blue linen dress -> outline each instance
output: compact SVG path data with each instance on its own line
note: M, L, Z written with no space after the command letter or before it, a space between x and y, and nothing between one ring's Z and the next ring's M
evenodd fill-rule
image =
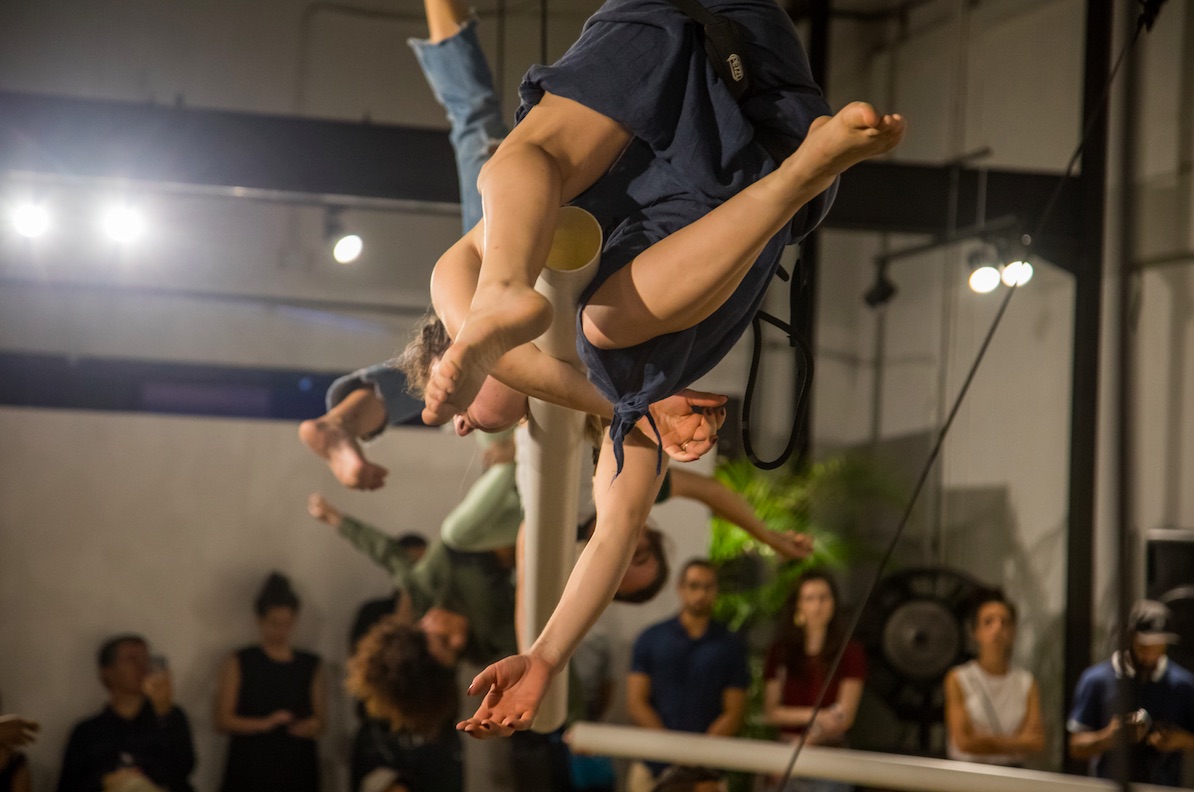
M788 139L792 150L804 139L812 120L829 112L790 19L772 0L703 0L706 7L737 22L745 43L752 90L740 103L734 100L706 57L699 27L665 0L609 0L587 22L579 39L555 65L531 67L520 87L519 123L548 92L582 104L624 125L635 137L611 170L573 203L591 212L602 225L605 243L598 272L581 299L580 311L604 281L650 246L701 217L776 168L776 163L756 138L761 131ZM624 349L599 350L585 340L578 310L578 351L593 383L615 405L611 434L620 471L623 439L653 403L679 392L712 369L741 337L761 303L785 246L798 242L822 220L832 202L837 184L800 210L789 225L770 240L731 298L697 326Z

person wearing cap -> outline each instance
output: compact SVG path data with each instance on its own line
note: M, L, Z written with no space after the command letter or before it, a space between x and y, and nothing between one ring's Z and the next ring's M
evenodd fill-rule
M1182 752L1194 753L1194 675L1167 657L1167 646L1180 640L1171 630L1171 614L1164 604L1148 599L1137 601L1130 611L1125 639L1127 650L1115 652L1111 658L1083 671L1077 686L1073 708L1068 721L1069 753L1075 759L1090 759L1090 774L1116 780L1121 774L1116 748L1122 730L1127 729L1130 748L1127 758L1128 781L1176 787L1181 786ZM1120 679L1128 678L1128 718L1119 717L1118 688Z

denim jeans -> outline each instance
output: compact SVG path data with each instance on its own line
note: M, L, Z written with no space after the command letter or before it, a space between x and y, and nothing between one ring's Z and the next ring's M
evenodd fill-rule
M451 125L450 138L455 154L460 185L463 229L469 231L482 217L481 197L477 188L477 179L481 168L489 158L497 144L508 132L493 84L492 76L477 35L475 20L467 20L458 33L449 38L434 44L425 40L411 39L409 43L437 100L445 109Z
M421 412L423 405L406 392L406 379L404 374L387 363L379 363L356 371L335 380L326 392L325 401L326 407L329 411L338 404L353 391L364 388L372 388L374 392L385 404L388 424L397 425L405 423ZM381 433L384 427L362 439L370 439Z

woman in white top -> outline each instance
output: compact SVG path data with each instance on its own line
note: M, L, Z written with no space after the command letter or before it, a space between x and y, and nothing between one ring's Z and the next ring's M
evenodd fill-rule
M1037 683L1029 671L1010 665L1016 626L1016 609L998 589L983 591L976 595L971 624L972 635L978 648L978 658L950 670L945 679L945 718L947 729L947 752L950 759L1018 767L1029 755L1044 751L1045 738Z

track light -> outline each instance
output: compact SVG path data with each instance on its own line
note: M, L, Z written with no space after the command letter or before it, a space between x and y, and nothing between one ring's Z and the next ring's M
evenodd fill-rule
M332 244L332 257L339 264L346 265L354 262L362 256L364 246L362 237L357 234L346 232L342 217L343 210L338 207L329 208L325 216L325 239Z
M357 260L360 256L363 250L363 240L359 235L353 234L349 234L339 238L333 247L333 257L335 261L341 264L348 264Z
M17 207L12 214L13 227L20 236L30 239L35 239L45 234L49 227L50 221L49 213L43 206L32 204L26 204Z
M896 295L898 288L890 279L887 274L887 262L883 261L877 265L875 282L864 294L864 302L872 308L876 308L887 303Z
M1002 270L1001 278L1004 285L1010 287L1016 287L1025 285L1032 279L1034 272L1031 262L1020 260L1009 262Z
M124 244L136 241L144 234L145 222L143 215L134 208L126 206L114 206L105 213L102 222L103 228L108 237L117 243Z
M971 271L968 282L971 289L976 293L985 294L991 292L999 286L1001 279L1001 274L994 264L995 256L994 250L988 244L974 250L968 255L968 266Z

